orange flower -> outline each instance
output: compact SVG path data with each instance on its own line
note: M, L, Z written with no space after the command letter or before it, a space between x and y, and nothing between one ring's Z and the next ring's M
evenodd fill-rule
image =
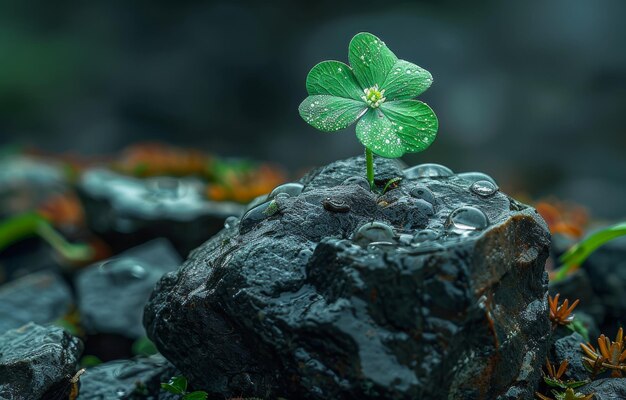
M573 302L570 307L569 303L569 299L565 299L561 305L558 304L560 294L557 294L553 299L550 295L548 299L550 311L550 319L554 325L567 325L573 321L574 316L572 312L579 303L578 299Z

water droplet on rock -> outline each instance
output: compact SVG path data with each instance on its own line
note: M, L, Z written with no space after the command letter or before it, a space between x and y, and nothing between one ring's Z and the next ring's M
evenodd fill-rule
M235 227L239 224L239 218L238 218L234 216L230 216L228 217L227 217L224 223L224 227L227 229L231 229Z
M430 164L422 164L411 167L404 170L403 173L406 178L442 178L449 177L453 175L453 171L447 167L439 164L428 163Z
M241 219L239 223L239 230L241 234L245 233L251 230L255 225L264 220L273 214L269 206L276 207L275 201L267 201L260 204L246 212Z
M366 177L360 176L352 176L343 181L342 185L356 185L360 186L369 191L370 190L370 186L368 181Z
M424 185L416 185L415 187L410 190L410 195L416 198L421 199L422 199L433 205L434 205L436 201L435 198L434 194Z
M409 251L413 254L423 254L428 253L445 250L445 248L442 244L435 242L422 242L420 243L414 243L411 247Z
M178 179L169 177L160 177L158 178L152 179L148 185L150 193L150 196L157 198L166 199L175 199L184 196L184 187Z
M368 244L367 246L367 250L371 252L372 251L393 251L397 249L397 245L393 242L383 241L379 241L381 242L373 242Z
M297 195L301 194L304 188L304 185L297 183L287 183L277 186L269 195L267 199L272 199L276 197L280 193L285 193L292 197L299 196Z
M487 180L480 180L473 183L470 187L470 191L482 197L488 197L492 195L498 191L498 187L493 183Z
M256 197L251 201L250 201L246 207L245 211L248 211L264 203L268 200L268 195L264 194Z
M410 245L413 239L413 235L407 234L401 234L398 239L401 244L406 245Z
M128 282L130 280L137 280L144 279L148 274L147 270L142 266L140 261L129 257L130 258L117 258L105 261L99 267L100 273L107 275L111 281L118 283Z
M488 218L482 211L477 208L469 206L464 206L453 210L446 222L446 227L450 229L462 231L473 231L485 229L489 224Z
M412 237L412 243L422 243L428 241L436 240L440 235L439 233L431 229L425 229L418 232L414 235Z
M354 236L354 242L363 246L373 242L393 242L394 235L392 227L382 222L371 222L360 227L356 232Z
M463 172L465 173L460 173L456 175L458 177L472 183L477 182L475 181L485 180L490 182L497 187L499 187L498 186L495 180L490 176L484 173L480 172Z

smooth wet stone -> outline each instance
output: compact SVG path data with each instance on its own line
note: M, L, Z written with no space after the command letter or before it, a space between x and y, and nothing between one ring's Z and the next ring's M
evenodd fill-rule
M82 352L82 342L59 327L44 327L31 323L17 329L12 330L0 335L0 399L18 400L25 399L41 399L52 398L51 390L59 386L76 372L78 361Z
M170 240L181 254L186 254L222 228L225 218L242 213L244 206L229 202L216 202L205 199L204 186L200 181L190 178L159 177L142 179L123 175L105 169L93 169L85 172L81 178L78 188L85 210L89 227L117 251L121 251L155 238L164 237Z
M71 309L73 302L73 297L69 287L60 275L50 272L39 272L30 274L4 285L0 286L0 334L19 327L29 322L40 324L48 324L66 315Z
M135 339L145 335L142 323L143 309L156 282L166 273L173 270L180 264L181 260L176 251L166 239L156 239L111 258L92 265L83 270L76 279L76 286L78 301L78 306L81 317L81 324L89 334L115 334Z
M168 381L171 377L180 375L176 368L159 354L148 357L140 357L128 360L111 361L87 369L81 377L80 395L79 399L110 400L133 400L137 399L150 400L178 399L179 396L160 390L160 383Z
M533 398L549 346L550 326L547 307L547 276L543 267L549 251L549 235L545 223L533 209L511 210L510 198L499 191L486 199L472 194L455 176L407 178L388 196L380 196L358 185L344 185L345 180L364 170L363 157L333 163L303 177L304 191L283 204L276 215L260 220L249 230L225 229L194 251L177 271L166 274L158 283L143 316L147 333L161 352L195 384L214 396L313 399L427 399L508 400ZM479 208L489 225L477 224L471 235L458 235L444 227L452 212L463 207ZM350 205L349 213L329 212L322 204L328 196ZM403 177L396 162L379 158L376 170ZM419 183L431 191L438 206L408 193ZM407 245L407 236L414 236L426 228L435 232L431 238ZM427 204L429 212L409 216ZM397 202L397 213L386 210Z

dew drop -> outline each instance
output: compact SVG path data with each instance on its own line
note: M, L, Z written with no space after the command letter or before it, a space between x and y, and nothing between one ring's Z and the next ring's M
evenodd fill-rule
M360 245L364 246L370 243L377 242L393 242L394 235L392 227L382 222L372 222L364 225L359 228L354 235L354 242Z
M232 229L236 227L239 223L239 218L238 218L234 216L230 216L228 217L227 217L224 223L224 227L227 229Z
M255 225L264 220L273 214L270 206L276 207L276 204L274 200L264 202L251 209L244 214L239 223L239 230L241 234L245 233L251 230Z
M286 183L276 187L270 193L267 199L269 200L274 198L280 193L285 193L292 197L299 196L297 195L301 194L305 186L299 183L292 182L290 183Z
M490 176L484 173L480 172L463 172L465 173L460 173L456 175L460 178L472 183L473 183L480 180L485 180L490 182L493 184L497 187L497 184L495 180Z
M397 245L393 242L384 241L380 241L378 242L372 242L367 245L367 250L371 252L374 251L382 251L384 252L393 251L397 249Z
M436 202L434 194L424 185L417 185L411 189L409 193L410 193L410 195L418 199L422 199L433 205L435 205Z
M438 232L431 229L425 229L418 232L414 235L412 237L412 241L411 241L413 244L436 240L440 235Z
M454 210L449 216L446 222L446 227L449 229L461 231L473 231L482 230L489 226L489 222L487 217L482 211L477 208L469 206L464 206Z
M438 164L431 164L422 164L411 167L404 170L403 172L406 178L443 178L452 176L453 174L452 170L442 165Z
M492 195L498 191L498 187L490 181L486 180L480 180L473 183L470 187L470 191L482 197L488 197Z

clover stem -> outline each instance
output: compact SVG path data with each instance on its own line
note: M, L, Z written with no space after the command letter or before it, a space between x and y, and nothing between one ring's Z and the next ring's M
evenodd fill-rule
M373 155L372 151L366 147L365 150L366 163L367 173L367 178L370 185L370 188L373 190L375 186L374 181L374 174Z

